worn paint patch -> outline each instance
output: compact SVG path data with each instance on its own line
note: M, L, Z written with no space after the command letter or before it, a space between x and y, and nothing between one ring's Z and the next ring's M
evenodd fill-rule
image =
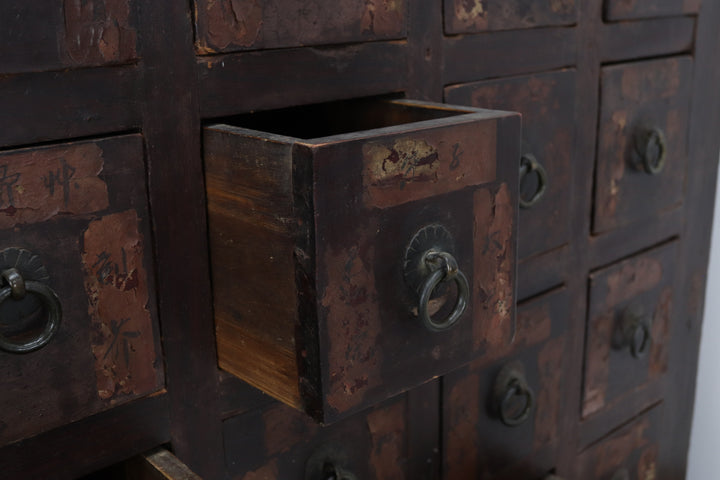
M611 308L655 287L661 282L663 275L663 269L662 265L658 259L646 256L634 260L623 262L620 267L610 272L605 279L608 290L603 303L605 307Z
M649 444L647 433L650 427L649 421L646 417L635 423L628 429L623 432L605 440L597 448L595 456L595 465L593 478L605 478L604 475L609 475L620 467L623 466L633 452L644 447Z
M609 359L612 342L612 336L615 323L614 310L592 318L588 326L583 404L582 413L586 417L602 409L605 405L609 379Z
M109 205L107 186L99 176L103 169L103 152L94 142L12 152L0 156L0 228L10 228L16 225L41 222L61 214L84 214L106 209Z
M401 479L405 477L401 460L404 456L404 450L405 440L404 435L405 427L405 413L404 402L398 402L394 405L376 410L367 415L367 426L371 435L371 448L369 460L369 464L374 474L373 478L380 480L392 480Z
M263 413L264 435L265 450L268 456L273 456L286 453L309 437L314 436L318 429L318 425L308 416L300 412L285 405L277 404Z
M444 440L444 458L444 478L453 479L479 478L478 452L480 448L478 441L476 427L480 419L480 407L483 403L480 398L479 387L479 376L475 374L464 374L461 370L460 377L453 375L452 383L447 390L449 392L448 397L445 401L444 414L446 418L446 434Z
M253 471L248 472L241 476L241 480L277 480L279 477L278 464L277 466L278 460L275 458L265 465Z
M464 28L468 28L480 30L484 30L488 28L488 17L487 0L454 0L454 11L456 22Z
M652 321L651 335L652 341L649 354L649 374L650 378L656 378L666 373L668 362L668 346L666 343L669 338L670 332L670 323L672 307L672 288L668 286L663 289L659 296Z
M134 209L105 216L91 222L83 236L82 261L85 273L85 288L88 295L91 324L91 344L94 357L99 397L104 400L115 400L123 396L147 393L155 389L158 382L155 366L157 359L151 316L147 306L149 299L147 277L143 264L143 239L138 230L139 219Z
M640 480L654 480L657 476L657 468L658 446L654 444L644 450L640 457L637 468L637 478Z
M328 342L329 385L327 397L327 403L338 412L342 412L362 403L364 393L381 382L379 371L382 359L382 352L378 345L377 339L382 330L378 308L378 302L371 261L374 256L374 246L364 250L352 245L348 250L335 252L328 250L325 255L324 261L328 274L327 286L321 298L321 304L326 310L326 325Z
M64 52L73 64L80 65L114 63L132 60L137 57L136 46L137 34L134 26L130 24L130 14L131 0L64 0L63 4L64 18Z
M259 38L263 23L263 8L257 0L217 0L202 2L204 8L203 17L206 28L205 38L201 39L203 43L209 45L202 48L202 53L211 53L215 51L221 51L232 45L243 47L251 47Z
M506 348L512 341L515 331L513 323L514 295L514 285L513 281L515 252L514 247L513 225L515 218L515 203L506 184L501 184L495 194L490 189L479 189L474 195L474 265L473 288L473 341L475 350L485 345L490 350Z
M403 0L365 0L365 10L361 22L361 27L364 34L387 36L395 34L398 29L398 25L403 24L404 4Z
M494 120L480 123L462 124L449 128L441 128L423 132L421 136L392 137L386 140L375 140L362 145L364 201L369 207L386 208L459 190L465 187L492 182L496 177L496 134L497 124Z
M535 426L534 433L534 448L537 449L558 440L558 428L562 405L561 399L564 398L563 376L558 374L562 369L566 342L564 336L547 341L538 354L538 368L540 379L540 387L537 397L537 408L534 417Z

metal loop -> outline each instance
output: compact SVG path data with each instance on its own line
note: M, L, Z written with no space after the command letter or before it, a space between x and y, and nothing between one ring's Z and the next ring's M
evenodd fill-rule
M0 333L0 349L13 353L27 353L38 349L47 344L57 331L61 322L62 316L62 311L60 302L54 291L43 283L34 281L28 281L23 283L27 292L37 295L40 299L47 312L47 320L43 331L35 337L28 341L22 342L16 342L11 340ZM5 287L0 290L0 303L4 302L13 295L13 291L12 287Z
M525 200L521 194L518 195L520 207L526 209L531 207L538 203L545 193L546 193L548 181L547 172L534 155L529 153L523 155L521 158L520 165L519 184L522 185L523 179L532 173L537 175L538 186L532 196L529 200Z
M636 133L635 144L635 149L642 162L642 167L645 172L651 175L657 175L661 173L665 166L667 155L667 147L665 135L659 127L653 127L649 128L642 128Z
M519 379L512 379L509 383L501 401L499 411L501 421L508 426L517 426L525 422L529 417L534 405L534 392L524 382ZM515 396L523 396L525 401L525 405L521 413L513 417L508 412L509 403Z
M434 270L426 279L421 286L419 303L418 314L423 323L430 331L437 332L449 329L457 322L467 308L469 295L469 289L468 280L459 268L453 256L445 252L427 252L426 261ZM440 283L449 280L454 280L458 290L455 304L451 313L444 321L438 322L434 321L428 311L429 303L433 292Z
M631 338L629 340L631 354L635 358L643 358L648 351L651 340L651 333L648 325L644 322L638 321L630 333Z
M24 298L26 294L26 289L25 282L22 276L19 271L15 268L11 268L3 271L0 275L3 278L10 288L12 293L12 297L16 300L20 300Z
M644 312L644 307L640 304L632 304L626 308L622 314L620 328L620 336L614 348L620 349L628 347L632 356L639 359L646 355L652 342L652 335L649 318Z

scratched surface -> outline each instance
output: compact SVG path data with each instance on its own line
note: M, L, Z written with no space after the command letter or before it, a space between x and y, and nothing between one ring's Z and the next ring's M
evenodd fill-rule
M195 0L196 49L199 54L225 53L244 50L329 44L403 38L406 31L406 0L315 0L310 2L302 0Z
M590 304L588 317L582 413L585 418L617 405L633 396L638 396L648 402L654 400L641 391L641 387L658 380L666 373L668 364L669 330L673 315L672 308L672 286L678 247L677 242L672 242L592 274L590 278ZM651 331L652 341L648 354L641 358L633 358L628 347L617 348L612 347L620 331L624 310L632 306L641 308L647 319L651 320Z
M407 462L407 405L405 396L400 396L368 411L327 427L320 426L304 414L280 403L272 403L266 407L225 420L223 425L227 474L232 480L262 480L316 478L325 478L313 467L319 463L329 462L361 479L400 480L408 478L405 470ZM306 476L308 470L314 473Z
M610 0L606 0L605 7L605 18L608 20L618 20L640 18L647 18L663 16L679 15L697 13L700 9L703 0ZM714 1L712 0L704 0L705 1Z
M676 207L681 203L685 181L688 143L687 132L693 61L688 57L673 58L606 67L602 71L601 105L597 158L593 231L600 233L656 215ZM637 128L659 128L664 132L667 148L667 158L663 171L657 175L650 175L637 166L633 160L634 136Z
M525 0L444 0L445 33L454 34L541 27L569 25L575 24L577 20L577 13L576 0L555 0L547 1Z
M137 9L140 2L133 0L65 0L56 2L11 0L3 3L0 15L0 44L4 46L0 51L0 73L10 73L47 70L69 67L108 65L131 62L137 58Z
M518 306L518 335L513 345L497 351L447 375L443 382L443 413L442 432L443 458L443 478L450 480L462 480L470 478L497 479L541 478L555 466L557 450L560 443L560 424L566 404L564 395L565 381L558 373L569 357L567 332L569 299L567 289L557 289ZM535 393L536 407L528 420L519 426L509 427L501 423L491 404L492 390L497 373L506 363L522 361L528 383Z
M49 285L57 294L62 306L63 318L58 332L45 347L23 356L0 351L0 444L26 438L59 425L77 420L162 388L163 374L156 317L151 257L147 244L149 232L142 139L139 134L7 152L5 157L16 155L33 168L23 173L34 174L35 182L24 182L22 174L16 183L24 186L25 205L32 204L33 199L47 199L47 204L37 203L40 208L67 201L76 211L53 215L42 221L19 223L9 228L0 228L0 244L22 247L38 255L50 275ZM32 297L13 304L13 316L4 304L0 305L0 329L7 333L30 316L44 322L44 314ZM11 174L20 163L8 162L7 174ZM103 203L93 205L84 200L99 198ZM87 167L76 162L87 159ZM89 204L92 208L75 208ZM68 164L63 171L63 158Z

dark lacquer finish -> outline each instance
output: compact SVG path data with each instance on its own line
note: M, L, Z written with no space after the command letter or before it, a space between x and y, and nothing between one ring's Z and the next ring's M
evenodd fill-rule
M508 341L514 329L514 245L517 170L510 168L519 146L518 118L501 113L402 101L317 106L314 110L287 111L230 120L257 130L221 124L208 127L205 134L206 168L215 307L220 365L272 395L327 422L423 382L472 358L494 343ZM240 275L254 278L251 284L236 282ZM287 136L260 132L270 127ZM284 116L287 123L268 123Z
M573 25L577 19L577 13L576 0L537 1L526 0L444 0L445 31L449 34L468 33L554 26Z
M0 173L3 179L0 215L0 246L20 248L37 258L25 263L9 250L0 255L1 267L17 266L30 287L41 264L45 278L39 279L57 294L62 317L55 333L44 345L28 353L14 353L6 348L0 350L2 379L0 442L6 443L29 437L56 426L74 421L159 390L164 385L163 368L155 309L153 273L145 182L142 139L138 134L7 151L0 154ZM50 312L39 291L29 288L24 298L7 297L0 305L1 333L4 339L20 344L34 338L46 323Z
M703 0L609 0L605 0L605 18L612 21L617 20L622 20L648 18L664 16L683 15L697 13L700 9ZM707 2L712 0L705 0L703 1Z
M518 330L513 344L496 350L490 359L481 359L446 376L444 380L443 412L444 478L451 479L481 478L504 479L529 479L541 478L553 469L560 444L560 422L567 406L563 392L566 387L565 379L557 373L568 359L567 344L567 327L568 297L566 289L558 289L518 305Z

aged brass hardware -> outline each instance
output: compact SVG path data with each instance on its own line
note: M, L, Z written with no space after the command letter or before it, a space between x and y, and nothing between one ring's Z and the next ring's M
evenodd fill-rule
M634 136L634 151L636 155L636 160L640 167L647 173L651 175L657 175L662 172L666 162L667 154L666 138L662 130L657 127L639 127Z
M504 366L498 374L496 378L493 390L493 398L494 408L498 416L503 423L508 426L518 426L525 422L530 416L534 407L535 401L535 395L533 389L527 384L523 365L519 362L514 362Z
M521 187L524 180L534 173L537 177L537 185L535 191L528 200L522 194L522 187L518 196L520 207L526 209L530 208L539 202L546 192L548 182L547 173L542 165L533 154L526 153L521 157L520 164L519 182Z

